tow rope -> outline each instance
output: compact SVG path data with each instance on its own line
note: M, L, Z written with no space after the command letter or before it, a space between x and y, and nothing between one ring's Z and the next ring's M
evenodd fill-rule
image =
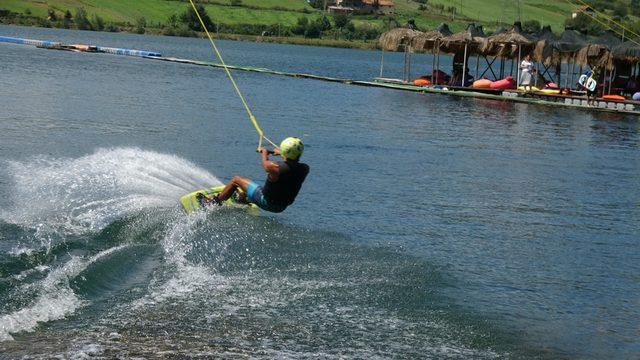
M278 146L265 135L256 118L253 114L246 99L245 99L230 70L226 64L211 35L206 26L193 0L189 0L190 3L199 21L209 40L214 51L222 66L225 70L250 119L259 136L258 148L261 148L263 139L275 147Z

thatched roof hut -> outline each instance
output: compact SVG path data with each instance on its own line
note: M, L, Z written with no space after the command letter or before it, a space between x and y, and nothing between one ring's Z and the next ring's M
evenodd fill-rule
M412 48L419 50L432 50L439 45L439 42L444 38L452 35L453 34L450 30L447 24L441 23L435 30L424 33L418 35L412 39L411 44Z
M552 31L549 25L543 27L539 34L537 36L537 41L533 53L533 57L535 61L548 64L551 58L552 50L551 44L559 39Z
M629 40L613 47L612 52L614 59L619 60L630 62L640 62L640 41Z
M578 51L575 56L576 63L581 66L596 66L610 70L612 70L614 66L613 61L613 57L611 51L614 47L623 42L615 34L610 31L605 31L598 37L592 40L585 46Z
M482 50L485 55L490 55L505 58L513 58L518 56L518 54L525 54L533 52L535 44L530 37L523 35L520 23L516 22L512 28L508 31L490 36L487 38L485 46Z
M482 49L486 46L486 38L482 27L477 26L473 23L470 23L466 30L457 33L446 37L442 39L440 48L443 52L450 53L459 53L467 49L468 53L482 53Z
M410 45L413 38L423 33L418 31L405 28L395 28L380 35L379 42L383 50L390 51L397 51L406 47L404 46Z

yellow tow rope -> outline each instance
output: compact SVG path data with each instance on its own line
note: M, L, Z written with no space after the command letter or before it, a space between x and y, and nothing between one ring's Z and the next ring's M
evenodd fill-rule
M211 43L213 49L219 60L226 72L237 94L242 102L245 109L249 117L249 118L259 135L258 149L262 146L262 141L263 139L275 147L278 146L267 137L266 137L251 110L246 100L232 75L215 43L202 18L193 0L189 0L192 7L199 20L200 23Z

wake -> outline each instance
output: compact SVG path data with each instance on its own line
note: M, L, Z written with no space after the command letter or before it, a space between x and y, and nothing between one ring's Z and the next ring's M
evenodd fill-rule
M216 177L187 160L174 155L165 154L133 148L117 148L113 149L99 149L92 154L77 158L65 158L61 159L41 156L25 162L9 161L8 172L13 181L11 195L12 199L10 208L1 215L6 222L29 226L51 226L84 231L94 231L102 229L115 220L147 209L156 208L176 207L179 197L198 188L217 185L221 183Z

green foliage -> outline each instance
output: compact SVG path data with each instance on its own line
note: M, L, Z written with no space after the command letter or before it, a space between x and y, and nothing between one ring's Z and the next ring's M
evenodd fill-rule
M333 16L334 20L335 27L340 28L340 29L345 27L349 22L350 21L348 16L346 14L338 13Z
M92 25L87 16L87 12L82 7L77 9L74 18L74 22L79 30L93 30Z
M94 14L92 19L93 29L95 29L97 31L103 31L105 28L105 24L103 19L99 16Z
M309 21L307 17L302 17L298 18L297 23L291 30L293 34L298 35L304 35L309 24Z
M48 14L48 20L53 21L57 21L57 16L54 10L50 8L47 12Z
M115 24L111 23L110 23L106 25L106 30L110 32L118 32L119 30L119 29Z
M233 6L242 6L242 0L231 0L230 3Z
M145 29L147 25L147 23L145 17L138 17L140 18L136 19L136 23L135 32L139 34L143 34L145 33Z
M168 17L167 24L168 26L172 28L177 28L179 23L179 19L177 15L176 14L172 14Z
M528 20L524 22L522 27L524 32L527 33L536 33L540 31L541 29L541 25L539 21L535 20Z
M331 29L332 27L330 20L325 16L324 15L318 20L322 32L327 31Z
M25 8L24 14L28 16L32 15L32 13L30 9L28 7L26 10Z
M603 29L598 23L594 21L588 16L580 12L574 19L567 19L565 23L566 27L572 28L581 32L586 33L590 35L597 35L601 33Z
M190 30L201 32L205 30L203 29L197 14L191 6L188 6L186 11L180 15L180 21L186 25ZM196 8L205 26L210 32L216 32L216 27L215 25L207 13L206 9L201 5L196 5Z

